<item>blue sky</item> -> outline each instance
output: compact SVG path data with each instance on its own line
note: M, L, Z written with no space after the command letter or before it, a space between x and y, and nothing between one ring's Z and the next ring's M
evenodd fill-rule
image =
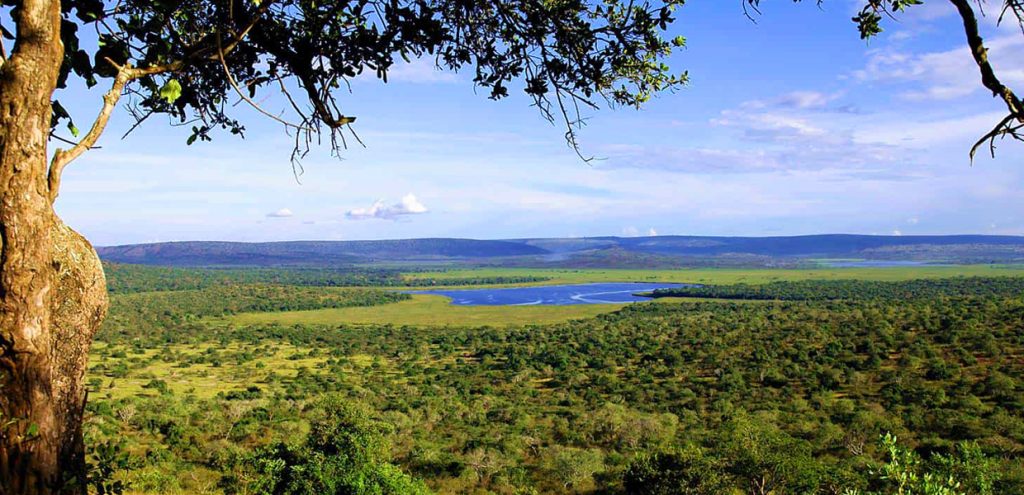
M594 111L580 138L585 152L602 158L586 165L566 146L560 130L544 121L522 96L494 102L476 93L466 75L435 72L427 62L398 67L388 84L360 79L340 100L345 113L359 117L356 129L368 147L349 149L339 161L320 148L304 159L304 173L297 183L289 164L291 142L279 125L243 111L249 131L245 140L223 135L211 142L185 146L186 132L153 119L125 140L119 139L130 123L121 110L100 145L68 168L57 208L68 223L99 245L178 240L226 240L249 241L439 237L501 238L612 235L789 235L819 233L916 234L977 233L1024 235L1024 145L1003 144L995 160L983 156L971 167L966 155L972 143L1002 116L1002 106L981 88L955 14L947 1L929 0L888 25L885 35L865 44L849 19L856 8L854 0L828 0L820 10L811 3L767 2L756 25L744 18L738 2L694 0L681 9L673 34L685 34L690 45L671 58L672 67L690 70L691 84L676 93L663 95L641 110L622 109ZM1005 82L1024 89L1024 36L1014 27L997 28L989 18L985 29L994 62ZM99 104L100 92L71 91L71 106L81 128Z

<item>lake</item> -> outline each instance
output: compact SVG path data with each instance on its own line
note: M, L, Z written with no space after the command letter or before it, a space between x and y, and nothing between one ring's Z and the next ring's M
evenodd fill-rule
M411 294L429 294L450 297L453 305L468 306L528 305L564 305L625 303L647 301L652 299L633 295L642 292L647 292L662 288L693 286L692 284L666 283L592 283L588 284L558 285L508 288L489 288L458 290L427 290L405 291Z

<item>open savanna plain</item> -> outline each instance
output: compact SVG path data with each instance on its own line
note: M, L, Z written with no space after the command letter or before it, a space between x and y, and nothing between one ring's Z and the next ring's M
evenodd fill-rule
M790 269L690 269L668 270L485 268L412 273L401 275L412 290L436 287L440 281L446 289L477 289L485 287L512 287L610 282L655 282L717 285L748 284L814 280L832 280L899 281L964 277L1024 277L1024 267L995 265L923 266L910 267ZM232 315L219 320L242 325L259 323L298 324L382 324L405 325L494 326L556 323L610 312L623 308L620 304L550 306L454 306L443 296L413 294L409 300L383 306L334 308L276 312L251 312ZM530 280L534 281L499 284L486 283L463 285L457 283L465 280ZM680 297L658 302L692 302ZM457 285L446 285L453 280Z
M112 309L91 353L86 433L95 479L121 483L126 493L334 493L317 482L328 468L391 484L382 493L642 493L744 494L772 485L762 493L896 493L883 473L896 454L917 456L913 469L956 478L963 494L1024 493L1024 272L1020 267L979 265L882 268L619 270L499 269L349 273L314 271L167 269L123 266L110 270ZM452 306L445 297L400 292L425 287L465 288L591 282L682 282L709 285L708 290L636 304L552 306ZM285 492L273 488L299 472L312 491ZM373 460L355 467L351 459Z

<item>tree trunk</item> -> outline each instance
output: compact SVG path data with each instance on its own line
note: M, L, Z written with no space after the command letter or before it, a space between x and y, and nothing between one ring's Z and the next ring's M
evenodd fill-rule
M18 39L9 60L0 67L0 495L84 493L84 466L81 422L85 396L82 383L91 338L106 312L105 280L96 253L85 239L65 226L53 212L47 178L51 99L64 52L60 40L60 1L49 0L23 0L14 13Z

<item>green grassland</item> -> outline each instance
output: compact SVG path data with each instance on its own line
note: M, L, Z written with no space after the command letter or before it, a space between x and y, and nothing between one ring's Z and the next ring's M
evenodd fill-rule
M870 268L772 269L702 269L646 270L594 269L585 270L505 268L466 269L408 274L406 278L411 281L508 277L550 277L542 283L506 284L501 286L546 285L576 283L619 282L678 282L708 284L762 284L779 281L842 280L901 281L926 278L1024 276L1024 268L995 265L960 265ZM396 303L365 307L332 308L297 311L240 313L215 320L240 325L268 323L286 324L384 324L418 326L444 326L463 327L486 326L502 327L532 324L549 324L590 317L621 309L623 304L548 306L453 306L447 297L431 295L414 295L412 299Z
M493 326L498 327L555 323L590 317L620 309L624 304L577 305L561 306L451 306L449 298L435 295L414 295L410 300L370 307L334 308L316 310L255 313L243 313L226 317L220 320L239 325L246 325L262 323L275 323L287 325L302 324L383 324L421 326L445 326L462 327Z
M905 267L783 269L719 269L715 268L697 269L644 270L624 269L548 269L526 268L497 268L463 269L405 274L405 278L410 281L424 281L423 286L429 286L428 280L497 277L519 277L532 276L550 278L544 282L517 285L550 285L571 283L606 282L667 282L717 284L734 284L738 283L757 284L779 281L822 280L856 280L899 281L924 278L1024 276L1024 266L994 265L962 265L936 266L924 265Z

